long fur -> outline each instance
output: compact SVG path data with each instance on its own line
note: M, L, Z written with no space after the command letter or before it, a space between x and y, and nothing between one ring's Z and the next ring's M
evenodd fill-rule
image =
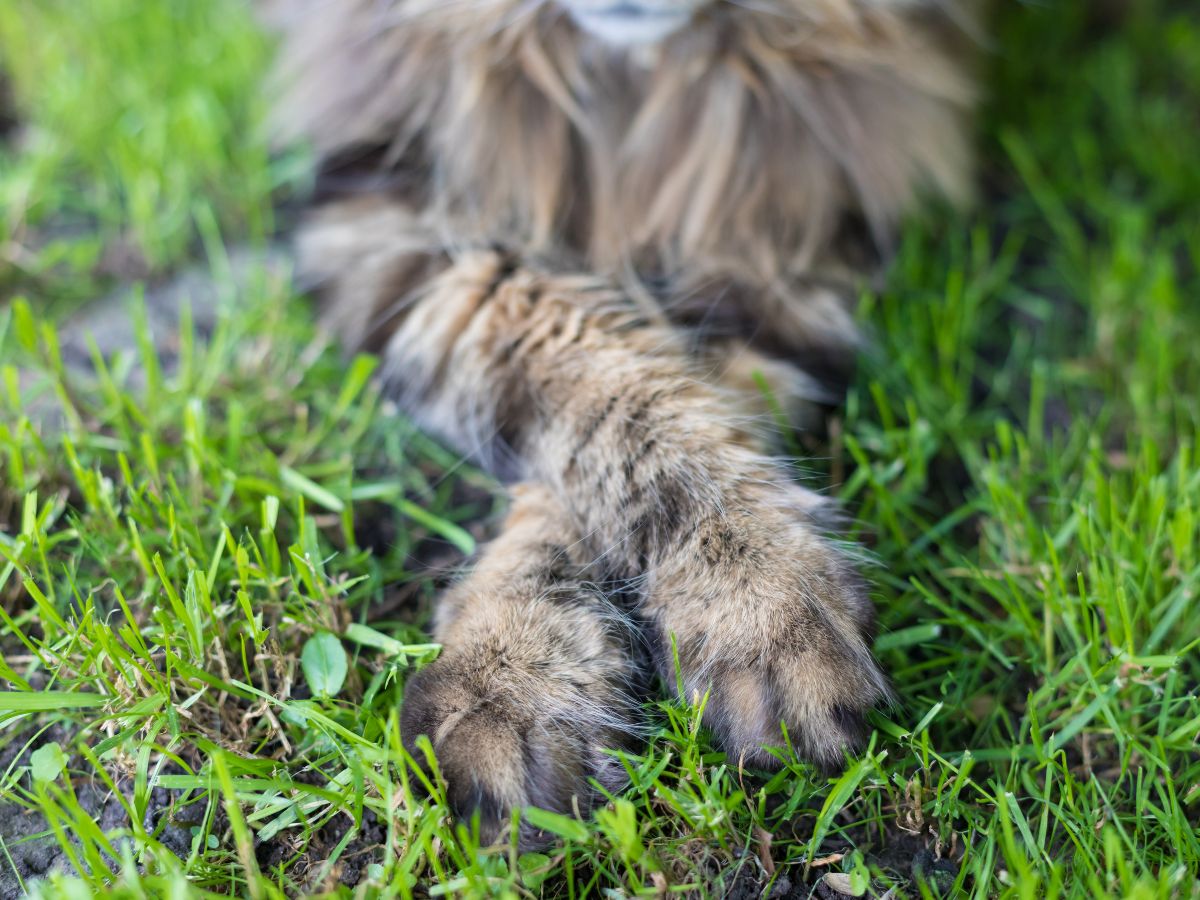
M488 834L499 834L513 808L537 802L564 811L590 803L589 776L613 789L621 773L602 750L637 733L632 696L641 644L664 683L711 696L704 717L734 760L774 766L783 721L798 752L832 766L863 738L865 710L887 699L888 683L869 652L874 614L851 551L824 533L828 503L793 483L749 420L764 409L757 382L766 377L788 406L818 389L803 373L822 355L845 360L856 334L845 291L856 223L885 251L900 218L926 190L960 201L968 193L969 141L964 119L974 98L961 51L960 6L922 0L656 0L698 13L692 23L654 47L616 51L578 29L557 4L538 0L337 0L284 15L287 92L278 119L286 136L307 138L321 155L334 196L301 232L300 263L327 295L330 321L349 343L382 352L384 378L397 404L425 427L504 477L527 480L509 524L443 604L434 628L445 654L407 684L401 730L432 737L457 811L481 810ZM594 589L597 584L631 606L628 617Z
M381 148L390 168L420 173L421 205L438 211L445 234L453 242L503 238L532 253L575 260L593 272L677 278L692 284L714 276L783 289L797 278L837 264L835 239L850 217L861 217L877 244L887 246L899 219L925 191L961 201L969 194L970 145L964 122L975 94L960 57L966 38L939 5L861 0L742 0L715 4L687 29L647 53L614 52L578 31L554 4L525 0L342 0L334 17L319 3L293 16L281 72L290 88L278 111L282 135L307 138L327 158Z

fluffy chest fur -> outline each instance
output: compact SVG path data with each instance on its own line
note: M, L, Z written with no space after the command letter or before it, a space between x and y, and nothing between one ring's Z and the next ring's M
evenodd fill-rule
M673 277L729 276L756 284L777 284L835 263L834 239L850 219L865 223L876 244L885 246L897 220L925 190L960 199L966 192L969 153L962 121L973 97L957 56L966 38L939 6L884 0L752 0L711 4L689 26L653 48L613 49L582 32L553 4L507 0L346 0L332 19L314 9L297 16L284 68L291 90L281 116L286 134L307 136L327 159L369 156L433 214L454 242L502 240L527 252L570 258L594 271Z

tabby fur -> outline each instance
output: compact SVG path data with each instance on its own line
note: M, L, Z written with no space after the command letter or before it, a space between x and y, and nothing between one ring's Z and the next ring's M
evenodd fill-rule
M312 143L322 161L318 204L298 240L303 276L323 296L328 324L349 347L381 353L387 386L403 409L429 430L517 486L509 522L436 613L434 632L445 651L406 686L403 737L430 736L457 811L479 810L487 836L499 834L514 806L583 809L596 797L589 778L614 789L621 778L605 748L626 745L638 735L643 662L690 697L709 696L704 717L734 762L773 767L782 726L800 754L832 766L863 739L863 713L888 697L888 685L869 651L874 615L850 548L829 535L830 503L794 482L763 429L763 379L796 414L834 396L828 375L851 361L858 341L851 300L891 247L897 224L926 193L961 203L970 193L971 23L965 3L912 0L644 0L694 9L689 25L650 45L615 48L578 26L560 3L531 0L312 0L283 12L279 135Z

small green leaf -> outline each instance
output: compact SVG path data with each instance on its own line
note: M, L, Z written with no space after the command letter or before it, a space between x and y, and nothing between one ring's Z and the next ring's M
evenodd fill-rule
M12 324L19 344L27 351L31 353L36 352L38 344L37 326L34 315L28 301L23 298L18 298L11 304Z
M935 623L917 625L880 635L875 641L875 650L881 653L888 650L904 648L927 643L939 637L942 631L941 625Z
M596 815L596 820L606 836L620 852L623 858L636 863L642 856L644 852L637 823L635 806L629 800L617 799L610 807L599 810Z
M348 668L347 655L339 639L330 632L319 632L306 641L301 654L301 664L307 683L314 696L325 697L332 697L337 695L344 683Z
M589 832L583 823L573 818L534 807L529 807L524 810L524 818L537 829L551 833L565 839L579 843L584 843L588 840Z
M405 651L405 647L401 642L365 625L354 623L347 627L343 635L347 639L359 644L383 651L387 655L391 656L402 655Z
M851 856L851 869L849 873L851 892L853 896L862 896L866 894L870 886L871 881L870 872L864 861L862 853L855 850Z
M36 693L30 692L6 691L0 693L0 711L39 711L95 707L104 705L106 698L100 694L81 692L44 691Z
M281 466L280 471L281 479L284 485L324 508L334 512L342 512L345 507L344 502L331 492L297 471L287 466Z
M50 742L36 750L30 755L31 774L36 782L46 783L56 780L66 767L67 759L59 744L55 742Z
M401 499L397 502L398 507L403 514L414 521L444 538L452 544L465 555L471 555L475 549L475 540L469 533L459 526L431 513L410 501Z
M546 880L553 867L553 860L545 854L534 852L528 852L518 857L518 866L524 887L534 891Z
M367 384L379 361L376 357L357 356L353 361L345 378L331 414L332 418L339 418L344 415L356 398Z
M377 649L389 656L424 657L434 653L440 649L440 645L428 643L422 644L405 644L376 630L364 625L355 623L347 627L342 637L359 644Z

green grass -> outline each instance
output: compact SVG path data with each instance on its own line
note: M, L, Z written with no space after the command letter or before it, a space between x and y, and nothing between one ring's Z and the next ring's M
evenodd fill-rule
M116 247L134 248L148 274L200 259L224 279L224 243L259 242L270 232L272 195L292 181L290 160L271 162L262 140L256 79L270 53L240 3L17 2L0 11L0 49L29 129L0 158L0 652L3 816L36 809L73 868L36 887L43 897L252 895L408 896L422 885L443 893L565 897L689 891L751 895L840 875L840 886L877 895L1200 897L1200 227L1200 23L1184 3L1143 2L1117 27L1100 27L1082 2L1005 8L998 26L981 141L983 200L972 216L934 215L908 229L887 290L862 307L875 341L817 466L833 478L879 563L872 574L883 625L877 648L896 685L900 705L876 716L871 747L832 780L793 759L774 777L739 771L710 745L695 708L668 702L653 707L658 732L642 754L625 758L632 786L589 821L529 815L564 839L542 855L479 847L468 824L454 824L401 750L396 717L405 677L431 656L418 617L435 592L427 560L469 549L475 522L495 509L494 486L388 412L370 381L371 360L346 365L316 341L307 310L261 279L223 287L239 300L204 343L183 323L174 368L161 363L146 336L86 378L63 366L55 337L58 314L113 282L100 263ZM98 825L87 798L110 790L128 810L117 828ZM29 416L50 406L61 411L61 430L38 427ZM188 847L169 847L168 826L185 829ZM0 870L19 847L0 840Z
M20 152L0 152L0 231L1 291L15 280L45 277L46 302L86 298L95 288L96 270L154 271L182 259L192 244L197 215L215 215L247 237L263 237L273 227L269 193L288 179L289 160L270 163L259 115L266 95L252 89L269 55L269 45L242 4L227 2L132 3L127 0L11 0L0 14L0 69L8 71L19 106L30 115ZM68 267L75 277L60 277Z

